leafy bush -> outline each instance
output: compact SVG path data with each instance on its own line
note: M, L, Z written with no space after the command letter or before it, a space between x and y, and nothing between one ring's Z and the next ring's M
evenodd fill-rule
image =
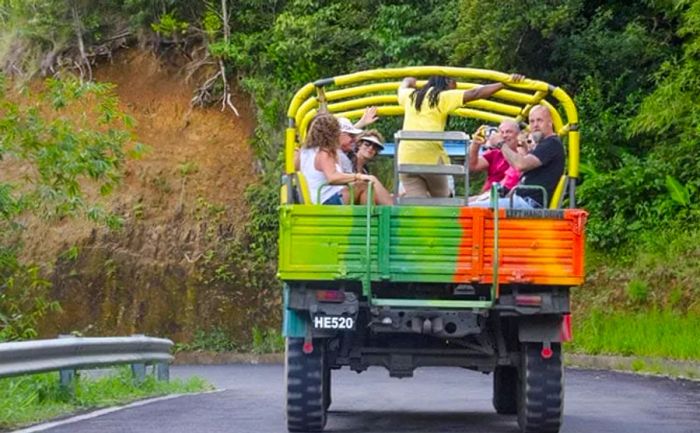
M21 218L27 212L43 218L86 217L115 228L120 226L120 218L105 211L96 199L87 198L83 188L91 184L102 195L109 194L121 178L121 170L128 153L137 158L144 149L134 142L131 131L132 120L117 109L117 100L108 84L83 83L68 76L64 80L48 79L43 90L35 94L25 94L23 98L13 97L4 81L0 78L0 159L29 168L26 175L16 181L0 180L0 322L3 326L0 335L3 340L32 338L36 336L36 323L43 315L60 307L47 299L48 282L40 278L38 266L19 262L17 258L21 248L19 233L22 229Z
M626 291L629 298L633 303L643 303L648 300L649 292L649 287L647 283L643 281L636 279L632 279L627 285Z
M175 347L175 351L208 351L219 352L234 351L238 348L235 343L227 332L220 327L214 327L208 330L198 329L194 332L194 337L190 343L178 343Z
M269 329L264 331L257 327L253 328L252 352L257 354L272 353L279 353L284 351L284 338L276 329Z

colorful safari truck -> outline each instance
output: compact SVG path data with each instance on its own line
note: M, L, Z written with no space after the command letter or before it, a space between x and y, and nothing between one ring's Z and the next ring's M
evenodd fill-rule
M359 205L314 205L309 197L319 191L309 191L303 175L294 169L294 152L304 140L309 123L320 109L352 119L360 117L366 106L377 106L380 117L404 115L397 101L397 90L403 77L417 77L419 88L430 75L445 75L457 80L457 89L471 89L484 80L506 82L510 76L501 72L464 68L430 66L370 70L324 79L306 85L297 92L289 105L279 219L279 277L284 283L284 332L286 339L286 414L288 431L323 431L331 398L332 371L345 367L360 373L371 366L384 366L392 377L411 377L416 368L427 366L453 366L493 374L493 406L499 414L517 414L521 432L558 432L562 419L563 387L562 342L570 338L570 288L583 283L585 210L576 208L576 180L579 175L579 133L577 112L572 100L562 89L530 78L502 89L489 98L470 102L450 114L495 123L507 118L523 123L533 105L542 104L550 109L555 130L566 145L566 169L546 209L500 209L493 193L492 208L471 207L468 202L468 164L452 164L439 168L441 173L465 177L467 186L464 196L420 201L398 199L393 206ZM448 131L431 139L453 140L469 145L469 137L461 131ZM394 145L408 139L425 138L417 131L397 131ZM397 173L418 168L393 164ZM423 167L433 174L436 167Z

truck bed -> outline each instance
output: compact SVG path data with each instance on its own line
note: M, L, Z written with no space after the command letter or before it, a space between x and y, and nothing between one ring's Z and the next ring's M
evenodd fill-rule
M493 210L467 207L379 206L371 209L369 241L367 237L367 208L363 206L323 206L283 205L280 210L279 277L286 281L306 281L361 280L369 272L366 261L368 241L371 260L370 273L371 281L443 283L493 283L494 235ZM500 284L519 283L574 286L583 283L584 271L583 267L584 229L587 212L579 209L553 210L501 210L498 216L498 278Z

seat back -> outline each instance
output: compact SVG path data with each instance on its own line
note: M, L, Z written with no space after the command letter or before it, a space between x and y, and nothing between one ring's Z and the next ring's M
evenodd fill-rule
M565 195L569 177L565 174L560 177L560 178L550 200L549 209L561 209Z
M305 177L302 172L298 171L294 173L293 184L295 191L296 196L294 201L301 204L312 204L311 197L307 181Z

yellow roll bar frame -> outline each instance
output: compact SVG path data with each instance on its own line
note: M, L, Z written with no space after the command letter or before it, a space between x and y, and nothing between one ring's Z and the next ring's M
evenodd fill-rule
M457 80L457 88L466 90L481 85L464 80L476 80L486 82L503 82L508 88L495 93L491 98L469 102L450 114L497 123L506 119L524 121L533 105L542 104L548 107L552 116L554 130L567 141L568 153L567 175L571 184L569 190L572 204L576 179L579 175L580 151L580 136L577 111L572 99L563 89L538 80L526 79L519 83L509 83L510 74L482 69L436 66L417 66L409 67L367 70L320 80L307 84L297 91L289 106L287 114L289 123L285 136L285 173L294 174L294 151L304 139L310 121L316 114L322 102L328 112L353 119L360 117L366 107L377 106L378 116L400 116L404 114L403 107L398 105L397 92L401 80L406 77L416 77L418 87L424 85L427 77L434 75L448 76ZM551 97L564 112L560 113L547 98ZM559 196L563 193L564 187L560 184L555 195Z

